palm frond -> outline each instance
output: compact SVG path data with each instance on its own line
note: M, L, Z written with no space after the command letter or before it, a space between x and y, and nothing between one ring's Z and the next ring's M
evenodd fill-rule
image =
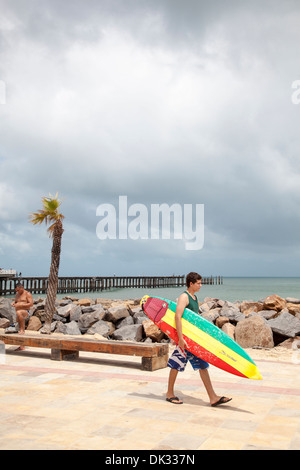
M61 203L60 201L54 198L55 199L53 199L45 197L42 199L44 210L48 212L56 212Z
M42 211L37 211L39 212L29 214L29 216L30 222L34 224L34 225L43 223L45 221L47 224L47 215Z
M58 210L60 205L61 205L62 201L58 199L58 194L57 192L54 198L50 193L48 197L42 197L42 201L43 209L33 213L29 214L29 221L35 225L45 223L46 225L51 224L47 230L50 237L53 235L53 231L56 223L64 219L64 215Z

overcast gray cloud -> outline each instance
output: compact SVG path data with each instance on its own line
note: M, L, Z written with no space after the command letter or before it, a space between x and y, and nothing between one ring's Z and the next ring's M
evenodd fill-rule
M299 1L186 1L100 0L61 2L54 0L2 0L0 24L0 80L5 83L5 104L0 104L0 267L14 267L24 274L48 274L51 244L44 229L30 226L27 213L39 209L41 197L58 191L63 199L63 210L66 216L60 274L169 274L197 270L205 274L242 275L299 275L300 229L299 207L300 199L299 126L300 106L292 103L292 83L300 78L298 53L300 10ZM96 235L96 207L107 202L118 207L119 195L128 195L128 204L143 204L150 210L151 204L205 204L205 240L203 250L187 251L183 240L99 240Z

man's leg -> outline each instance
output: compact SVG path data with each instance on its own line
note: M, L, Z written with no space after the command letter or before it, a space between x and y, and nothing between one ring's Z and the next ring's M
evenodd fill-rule
M222 403L226 403L231 400L230 398L222 397L216 394L213 388L208 370L207 368L205 369L201 369L199 370L200 376L202 380L209 397L210 403L212 405L214 405L222 399Z
M172 399L172 402L176 404L182 404L183 402L175 397L174 387L176 379L178 374L178 370L174 369L170 369L168 384L168 389L166 394L166 398L168 399Z
M17 320L19 324L19 334L25 334L25 320L28 316L28 312L25 310L19 310L16 312L17 316ZM25 348L24 346L20 346L17 350L24 350Z
M28 312L25 310L19 310L15 313L17 313L17 320L19 324L20 329L19 330L19 334L24 334L25 332L25 320L28 316Z
M187 359L186 354L177 346L170 357L167 364L170 369L168 384L168 389L166 395L166 399L171 402L175 404L181 404L184 403L175 396L174 387L177 376L179 371L184 371L186 365Z

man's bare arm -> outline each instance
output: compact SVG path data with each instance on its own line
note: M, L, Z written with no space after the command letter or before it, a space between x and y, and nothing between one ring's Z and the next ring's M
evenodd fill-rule
M175 323L178 336L179 339L178 344L183 350L187 347L187 344L183 337L182 330L182 321L181 321L184 310L188 304L188 298L187 294L184 293L179 297L175 313Z

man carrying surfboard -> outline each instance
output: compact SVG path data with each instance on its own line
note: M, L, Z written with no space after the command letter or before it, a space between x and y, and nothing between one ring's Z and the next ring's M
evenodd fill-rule
M166 400L171 403L176 404L181 404L184 402L175 396L174 389L175 382L179 371L184 371L187 363L189 361L195 371L199 369L200 377L208 394L208 395L211 406L218 406L218 405L227 403L232 399L226 397L217 395L213 388L208 370L209 364L205 361L186 350L187 344L183 337L182 330L182 323L181 318L186 307L198 314L199 306L196 294L200 289L202 278L200 274L191 271L186 277L187 290L182 294L180 296L178 300L175 315L175 323L178 336L178 343L173 353L170 357L167 365L171 369L169 374L168 387L166 395Z

